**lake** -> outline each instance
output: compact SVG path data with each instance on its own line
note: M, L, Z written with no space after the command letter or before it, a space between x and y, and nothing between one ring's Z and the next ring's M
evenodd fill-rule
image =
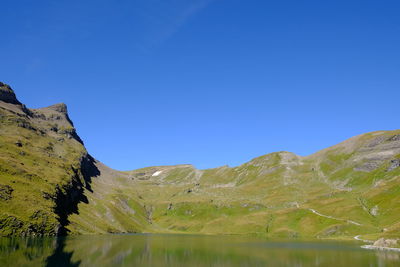
M254 237L232 236L171 235L165 234L123 234L119 235L81 236L59 238L30 238L26 239L18 238L0 238L0 266L353 266L400 266L400 253L396 252L367 250L360 248L361 242L356 241L284 240L270 240Z

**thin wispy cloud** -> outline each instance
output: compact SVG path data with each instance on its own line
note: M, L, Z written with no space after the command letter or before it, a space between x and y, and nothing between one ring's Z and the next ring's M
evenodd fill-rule
M144 22L148 28L146 36L141 44L142 48L147 49L161 44L170 38L175 34L191 19L216 0L205 0L183 1L177 0L179 1L151 1L146 3L141 10L142 17L145 21Z
M202 0L204 1L199 1L191 2L190 5L184 7L180 14L174 18L168 27L165 28L164 31L160 32L160 34L158 40L160 42L169 38L179 31L179 30L189 19L208 6L212 1L213 0Z

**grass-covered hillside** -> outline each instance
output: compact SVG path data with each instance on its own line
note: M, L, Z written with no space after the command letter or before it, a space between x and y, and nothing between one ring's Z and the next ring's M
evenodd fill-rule
M346 238L358 235L389 236L399 236L400 216L399 210L400 198L400 131L389 131L372 133L356 137L308 157L300 157L288 152L281 152L262 156L235 168L223 167L206 170L198 170L190 165L151 167L129 172L115 172L105 177L101 176L92 182L93 192L88 192L89 204L79 203L80 214L71 215L71 231L81 233L135 231L219 234L253 234L286 237L309 237Z
M232 168L226 166L207 170L198 170L189 165L152 167L126 172L115 172L112 179L94 180L93 185L94 193L90 193L88 205L84 203L79 205L80 214L71 216L72 225L77 225L73 230L80 233L93 233L107 231L118 232L124 229L129 232L135 224L145 225L143 231L215 234L254 234L275 237L295 237L352 238L357 235L374 238L378 236L400 236L400 131L381 131L354 137L342 143L307 157L300 157L288 152L278 152L256 158L240 166ZM97 187L102 194L96 194Z
M37 110L28 109L18 101L10 87L0 82L0 235L54 235L64 233L68 215L76 209L76 205L81 199L83 188L85 181L81 166L88 156L82 142L76 134L73 126L68 117L65 104L60 104Z
M364 239L381 237L400 237L400 130L374 132L354 137L344 142L306 157L301 157L289 152L278 152L262 156L236 167L225 166L213 169L199 170L190 165L165 166L151 167L126 172L114 171L88 156L67 115L65 105L57 105L37 110L28 110L17 101L12 101L7 86L3 85L3 99L0 103L0 209L0 235L43 233L52 234L61 233L81 234L137 232L222 234L250 234L272 237L352 238L359 235Z

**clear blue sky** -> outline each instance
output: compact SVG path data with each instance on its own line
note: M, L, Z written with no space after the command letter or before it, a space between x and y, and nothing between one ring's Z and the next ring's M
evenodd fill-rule
M200 168L216 167L227 164L234 166L266 153L284 150L307 155L355 135L370 131L400 128L400 0L359 1L351 0L278 1L210 0L154 0L38 1L6 0L1 2L0 80L10 84L15 90L20 100L32 108L47 106L59 102L66 102L71 118L91 154L113 168L126 170L155 165L191 163Z

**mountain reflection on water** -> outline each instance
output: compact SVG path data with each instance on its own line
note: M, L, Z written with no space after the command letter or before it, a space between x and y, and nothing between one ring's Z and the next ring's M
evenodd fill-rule
M252 237L232 236L169 235L147 234L137 235L116 235L82 236L59 238L0 238L0 266L267 266L400 266L400 253L387 251L375 251L361 249L359 242L315 241L304 241L292 240L278 241Z

